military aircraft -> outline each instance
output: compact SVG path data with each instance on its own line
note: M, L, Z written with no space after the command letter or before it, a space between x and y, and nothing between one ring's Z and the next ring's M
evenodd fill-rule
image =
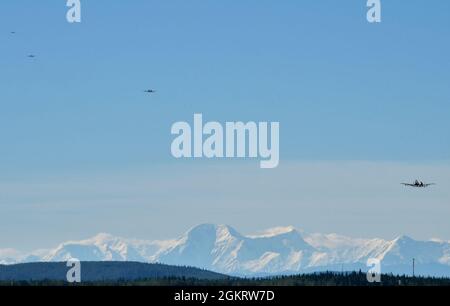
M26 57L30 58L35 58L36 56L32 54L31 54Z
M415 181L413 184L407 183L401 183L402 185L412 187L420 188L424 188L432 185L437 185L434 183L423 183L422 181L416 180Z
M146 90L143 91L146 93L156 93L156 90L150 89Z

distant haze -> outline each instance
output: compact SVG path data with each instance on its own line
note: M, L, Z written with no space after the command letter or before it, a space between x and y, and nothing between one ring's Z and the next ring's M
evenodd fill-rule
M24 182L0 183L3 207L0 217L0 231L8 234L0 236L0 248L17 248L25 250L40 247L50 247L61 241L85 238L100 232L109 232L119 236L153 239L174 238L195 224L212 223L229 224L249 233L270 227L291 225L308 231L325 233L336 232L354 237L378 237L390 239L402 234L407 234L417 239L440 238L450 240L450 225L448 221L450 206L450 165L446 163L415 164L380 162L284 162L275 170L258 169L256 159L252 164L229 161L220 164L197 162L181 166L168 165L116 172L100 173L83 176L67 176L62 181L58 176L43 178L34 178ZM438 183L426 189L418 189L402 186L401 182L413 180L419 173L424 181Z

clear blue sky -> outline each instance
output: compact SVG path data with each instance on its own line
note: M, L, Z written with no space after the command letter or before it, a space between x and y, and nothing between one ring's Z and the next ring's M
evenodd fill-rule
M170 154L170 126L175 121L192 119L193 112L201 112L206 120L229 121L279 121L281 129L281 163L316 161L356 161L411 163L425 166L446 163L450 158L450 2L445 0L425 1L382 1L382 24L369 24L366 20L366 1L269 0L213 1L83 0L82 24L67 24L65 1L3 0L0 5L0 183L5 191L13 183L18 190L0 198L0 229L26 233L34 231L47 243L64 238L76 238L98 230L144 237L157 237L173 234L162 226L171 217L140 206L127 216L131 203L124 200L108 218L125 217L128 223L134 223L136 216L152 211L147 221L161 227L159 235L135 224L133 228L102 223L102 216L96 214L98 226L77 228L75 221L69 231L66 223L54 221L61 216L77 214L85 217L101 208L93 204L84 210L71 204L96 200L61 195L59 210L49 209L52 190L24 198L39 182L60 181L71 178L95 177L157 167L165 175L179 165L191 164L187 161L175 161ZM242 216L242 221L236 221L233 214L219 220L249 230L269 225L286 225L281 215L276 224L244 222L250 217L236 208L246 206L237 200L234 212ZM201 217L190 216L172 231L178 231L202 221L216 221L216 215L204 213ZM450 226L427 232L431 222L416 230L426 236L434 234L450 239ZM351 229L336 221L335 230L358 234L358 223ZM0 248L14 246L13 239L2 238ZM147 88L155 88L158 93L150 97L141 91ZM323 220L317 220L315 230L327 229ZM155 194L147 194L142 203L155 201ZM158 195L168 202L170 191ZM376 228L363 233L376 235ZM28 59L27 54L36 54L38 58ZM205 168L215 162L199 163ZM383 232L379 235L393 235L398 233ZM299 219L295 225L302 226L304 221ZM27 220L17 217L28 213ZM286 217L286 224L296 222ZM104 185L105 198L110 194ZM345 199L334 198L338 204ZM442 201L450 201L446 194Z

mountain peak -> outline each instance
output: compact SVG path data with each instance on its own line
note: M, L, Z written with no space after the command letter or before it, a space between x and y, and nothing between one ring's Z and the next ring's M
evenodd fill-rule
M218 225L214 224L204 223L206 224L201 224L194 227L189 230L185 235L190 238L201 237L206 235L210 236L214 236L218 239L229 237L241 237L240 233L230 226L221 224Z
M287 226L285 227L276 227L268 229L264 231L259 234L249 236L249 237L256 238L266 238L287 234L293 234L291 233L299 234L299 233L294 226Z
M416 241L412 238L406 235L401 235L397 237L394 241L396 243L401 243L399 244L412 242Z
M104 243L112 241L117 239L118 238L108 233L98 233L98 234L89 239L87 239L87 241L97 243Z

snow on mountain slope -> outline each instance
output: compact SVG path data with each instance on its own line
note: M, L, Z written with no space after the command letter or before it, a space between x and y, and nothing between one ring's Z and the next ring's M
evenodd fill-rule
M368 258L376 258L381 260L383 258L384 254L391 246L392 242L381 239L366 239L352 238L335 234L329 234L325 235L321 234L312 234L305 237L305 240L311 245L324 253L324 255L314 260L313 266L321 266L354 263L365 263Z
M304 267L309 265L310 259L313 254L318 253L316 249L304 241L300 233L294 229L279 233L269 236L246 238L236 257L241 264L241 270L262 273L276 273L282 271L299 271Z
M12 249L8 248L10 249L0 249L0 264L6 265L10 264L14 264L16 262L16 258L20 256L20 253L16 250Z
M65 261L71 258L77 258L86 261L134 261L143 262L150 261L150 255L156 252L163 244L155 242L132 240L127 240L122 238L114 237L112 235L101 233L89 239L80 241L71 241L60 244L56 249L50 250L47 254L42 257L42 261Z
M236 264L235 255L237 251L241 246L242 242L245 238L230 227L223 225L202 224L193 228L186 233L172 245L159 251L152 259L155 261L171 264L181 264L211 269L213 267L217 267L217 270L232 270Z
M161 251L155 256L154 260L170 264L179 264L190 265L230 273L276 273L282 271L298 271L302 266L307 265L309 258L316 250L305 242L297 231L293 230L276 234L254 237L245 237L229 226L221 225L204 224L193 228L189 231L172 246Z
M14 250L0 250L0 264L9 264L19 262L48 261L65 261L70 258L77 258L83 261L122 261L159 262L168 264L194 266L228 274L243 275L296 273L344 269L348 270L365 269L368 257L381 259L383 272L409 273L412 260L414 258L421 274L450 276L450 242L441 240L417 241L404 235L391 241L380 239L357 239L335 234L304 234L292 227L273 228L257 235L242 235L230 226L209 224L202 224L192 228L179 238L174 240L158 241L135 240L116 237L108 234L99 234L89 239L62 243L54 249L36 251L26 255L20 255Z
M418 241L406 236L401 236L393 241L390 247L383 255L383 263L387 265L394 265L403 264L410 261L414 258L417 264L427 264L434 263L449 264L450 244L445 242L423 241Z

